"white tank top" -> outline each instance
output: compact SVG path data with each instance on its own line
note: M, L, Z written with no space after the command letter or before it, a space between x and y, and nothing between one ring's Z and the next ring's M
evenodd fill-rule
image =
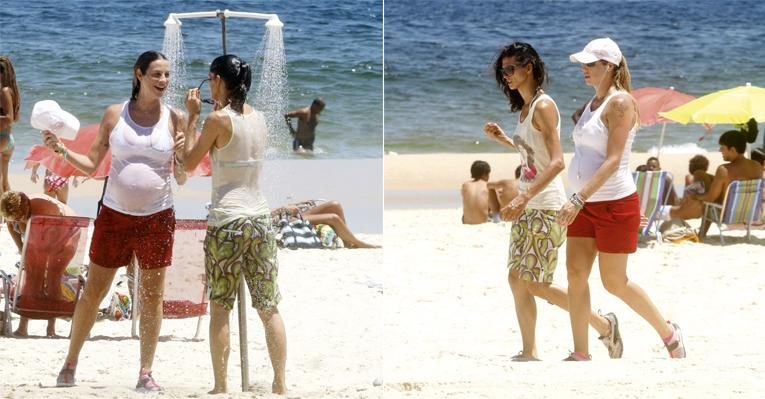
M228 106L222 109L230 116L233 129L231 138L225 147L215 148L211 151L212 175L212 191L211 204L207 225L220 226L237 217L269 215L270 211L267 203L259 188L258 182L263 163L266 148L267 130L263 114L255 110L247 115L240 114L232 110Z
M174 142L169 126L171 112L169 107L162 105L159 120L154 126L144 127L134 122L128 113L128 102L124 102L118 121L110 134L109 141L112 157L108 181L103 201L104 205L122 213L138 216L150 215L173 207L173 200L171 186L171 166L174 150Z
M520 189L525 190L533 184L539 174L549 166L551 160L542 133L534 127L532 121L536 105L543 99L552 102L557 111L557 106L550 96L542 93L531 105L525 119L520 122L520 115L512 139L520 154L521 166ZM565 202L565 193L561 177L558 175L541 191L531 199L527 205L528 209L553 210L559 210ZM556 133L560 139L560 116L558 118Z
M575 152L568 170L568 175L570 187L573 192L578 192L604 162L607 149L608 131L601 119L602 113L610 99L617 95L625 92L618 91L608 96L598 108L593 111L590 110L592 100L588 103L574 129L572 134L575 145ZM629 167L629 157L637 128L636 124L629 132L618 168L593 195L588 198L586 202L614 200L623 198L637 191Z

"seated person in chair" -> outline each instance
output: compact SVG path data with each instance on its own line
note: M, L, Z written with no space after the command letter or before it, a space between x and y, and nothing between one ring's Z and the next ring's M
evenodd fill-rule
M673 184L673 176L669 172L665 179L664 186L665 190L669 190L667 194L666 201L666 205L675 205L679 202ZM662 170L658 157L650 156L647 160L645 165L641 165L636 168L636 171L651 171L658 172Z
M757 179L761 179L763 174L763 169L761 164L744 157L744 153L746 148L746 137L741 131L735 130L724 132L719 140L719 149L722 155L723 160L728 162L719 166L716 171L710 187L709 187L705 193L700 195L691 193L687 194L688 200L699 202L703 205L704 202L712 202L720 204L723 202L725 193L728 186L732 181L741 181ZM708 221L700 226L699 238L703 239L707 233L710 223Z
M47 195L27 195L18 191L7 191L0 198L0 213L5 219L10 234L20 254L22 252L23 244L22 240L29 220L32 216L39 215L62 216L76 216L74 210L67 205ZM28 337L28 318L21 316L17 330L13 334L17 337ZM48 325L46 335L50 337L55 337L55 318L48 319ZM59 287L60 281L54 281L49 283ZM62 258L66 258L68 254L62 254ZM70 251L72 256L75 251Z
M757 162L762 165L763 171L763 177L765 180L765 148L760 147L752 150L750 157L753 161ZM764 191L763 196L761 203L760 216L757 222L758 225L762 225L765 221L765 193Z
M709 162L705 156L701 155L696 155L689 160L689 175L685 175L685 183L684 196L677 205L673 206L670 205L662 207L660 217L661 220L678 219L688 220L687 219L701 218L704 210L704 206L702 202L691 199L691 195L704 195L711 187L714 176L707 173Z

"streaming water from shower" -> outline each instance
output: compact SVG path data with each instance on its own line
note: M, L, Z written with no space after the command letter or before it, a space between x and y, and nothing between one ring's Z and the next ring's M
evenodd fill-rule
M259 111L263 112L268 130L266 158L279 158L291 152L291 138L283 115L287 112L288 100L288 88L287 71L281 23L269 23L265 24L266 29L259 47L251 64L253 68L253 85L248 96L250 104ZM166 23L164 42L162 51L171 63L171 81L163 100L167 105L181 109L185 109L184 101L186 86L186 62L184 52L184 45L180 25L168 19L170 23Z
M291 152L288 128L283 115L287 112L288 100L288 87L287 72L282 30L282 26L272 26L268 24L258 51L255 56L253 77L258 77L254 93L254 107L264 113L265 118L268 129L268 158L274 158L281 154L285 154Z
M185 88L184 83L186 80L186 64L184 56L184 51L183 40L179 24L166 24L162 53L170 60L171 70L170 84L163 98L163 102L168 105L180 109L184 109L184 103Z

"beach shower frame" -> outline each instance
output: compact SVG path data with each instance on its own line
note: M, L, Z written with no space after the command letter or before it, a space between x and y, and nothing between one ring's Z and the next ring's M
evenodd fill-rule
M283 120L282 115L286 107L286 69L284 62L283 45L281 31L283 24L276 14L231 11L226 9L207 12L170 13L164 23L166 29L165 36L165 45L167 46L168 38L180 36L181 19L206 18L219 18L221 23L221 33L223 54L227 54L227 42L226 19L232 17L238 17L265 20L266 33L264 37L264 47L261 56L264 60L261 65L259 85L256 94L256 103L260 105L266 117L266 122L278 120ZM246 289L244 279L240 278L238 304L238 319L240 343L241 375L241 386L243 392L249 392L249 368L247 334L246 305ZM173 75L184 62L181 42L180 50L171 51L163 50L170 60ZM275 68L264 65L273 51L282 53L278 57L277 64L282 63ZM270 34L280 42L275 50L267 48ZM137 295L139 268L135 268L134 279L134 299ZM136 305L138 301L133 301L134 305L133 314L133 337L137 336L136 331ZM276 127L271 125L269 131L274 132ZM178 74L184 77L185 72ZM198 324L197 334L200 332Z

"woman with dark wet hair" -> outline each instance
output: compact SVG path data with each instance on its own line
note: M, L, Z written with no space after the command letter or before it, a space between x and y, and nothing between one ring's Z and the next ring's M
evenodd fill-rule
M253 306L257 311L264 326L267 346L274 373L272 391L277 394L285 394L286 335L283 321L277 307L281 297L277 283L278 269L276 240L272 232L269 207L258 184L265 154L267 131L264 115L245 103L251 83L251 67L235 55L223 55L212 61L207 78L215 109L205 118L201 135L196 138L196 125L201 109L199 88L189 90L185 101L189 116L189 122L186 132L183 162L187 171L192 171L209 151L212 162L212 195L205 246L205 261L207 280L210 287L210 346L214 377L214 387L210 394L227 393L227 367L230 350L229 317L237 295L240 278L244 278L249 287Z

